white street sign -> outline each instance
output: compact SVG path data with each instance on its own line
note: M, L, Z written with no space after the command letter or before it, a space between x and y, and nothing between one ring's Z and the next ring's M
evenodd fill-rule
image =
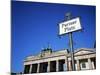
M77 16L76 18L63 22L59 24L59 35L60 35L71 32L76 31L82 29L81 26L80 22L80 18L78 17Z

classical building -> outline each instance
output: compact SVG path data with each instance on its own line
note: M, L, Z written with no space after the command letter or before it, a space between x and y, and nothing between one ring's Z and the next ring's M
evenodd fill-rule
M43 50L42 49L41 53L36 56L28 56L24 61L24 74L37 73L53 72L67 71L71 71L72 70L71 55L71 53L67 50L69 49L65 49L56 51L52 51L52 49L48 48ZM76 50L75 49L74 56L75 66L75 70L79 71L80 70L91 70L96 69L96 53L95 49L81 48Z

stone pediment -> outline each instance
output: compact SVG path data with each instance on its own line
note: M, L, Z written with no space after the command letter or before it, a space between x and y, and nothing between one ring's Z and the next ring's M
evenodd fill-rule
M81 48L82 49L77 49L79 50L75 51L75 55L79 55L88 54L95 53L95 49L91 49Z

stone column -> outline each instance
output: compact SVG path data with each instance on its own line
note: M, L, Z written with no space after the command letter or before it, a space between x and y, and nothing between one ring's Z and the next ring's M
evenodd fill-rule
M71 71L72 71L72 66L71 61L72 60L68 61L68 70Z
M37 73L39 73L40 63L38 63L37 68Z
M66 71L68 70L68 63L67 59L65 59Z
M91 60L92 59L88 58L89 69L92 70L93 69L92 66Z
M56 60L56 72L60 71L59 70L59 62L60 61Z
M94 62L93 60L92 64L92 68L95 69Z
M79 60L76 60L77 64L77 70L80 70L80 65Z
M50 72L50 61L48 61L48 65L47 72Z
M32 71L32 63L30 66L29 73L33 72Z

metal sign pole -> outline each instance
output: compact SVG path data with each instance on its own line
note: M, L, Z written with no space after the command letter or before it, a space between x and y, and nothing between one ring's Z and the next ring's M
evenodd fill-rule
M74 58L74 54L73 43L72 32L70 32L69 35L69 41L71 54L72 66L72 70L75 71L75 65ZM66 16L68 21L69 20L71 19L71 13L67 13Z
M72 70L75 71L75 67L74 58L74 54L73 45L72 32L69 33L69 38L70 48L71 54L72 66Z
M79 17L72 19L71 18L71 13L67 13L65 14L66 18L65 16L65 21L64 21L60 23L59 24L59 32L60 30L59 35L68 34L69 34L69 40L70 46L69 45L70 48L71 56L71 60L72 64L71 62L72 66L72 69L74 72L76 68L75 67L74 55L74 51L73 44L72 32L82 29L81 26L80 22L80 18Z

